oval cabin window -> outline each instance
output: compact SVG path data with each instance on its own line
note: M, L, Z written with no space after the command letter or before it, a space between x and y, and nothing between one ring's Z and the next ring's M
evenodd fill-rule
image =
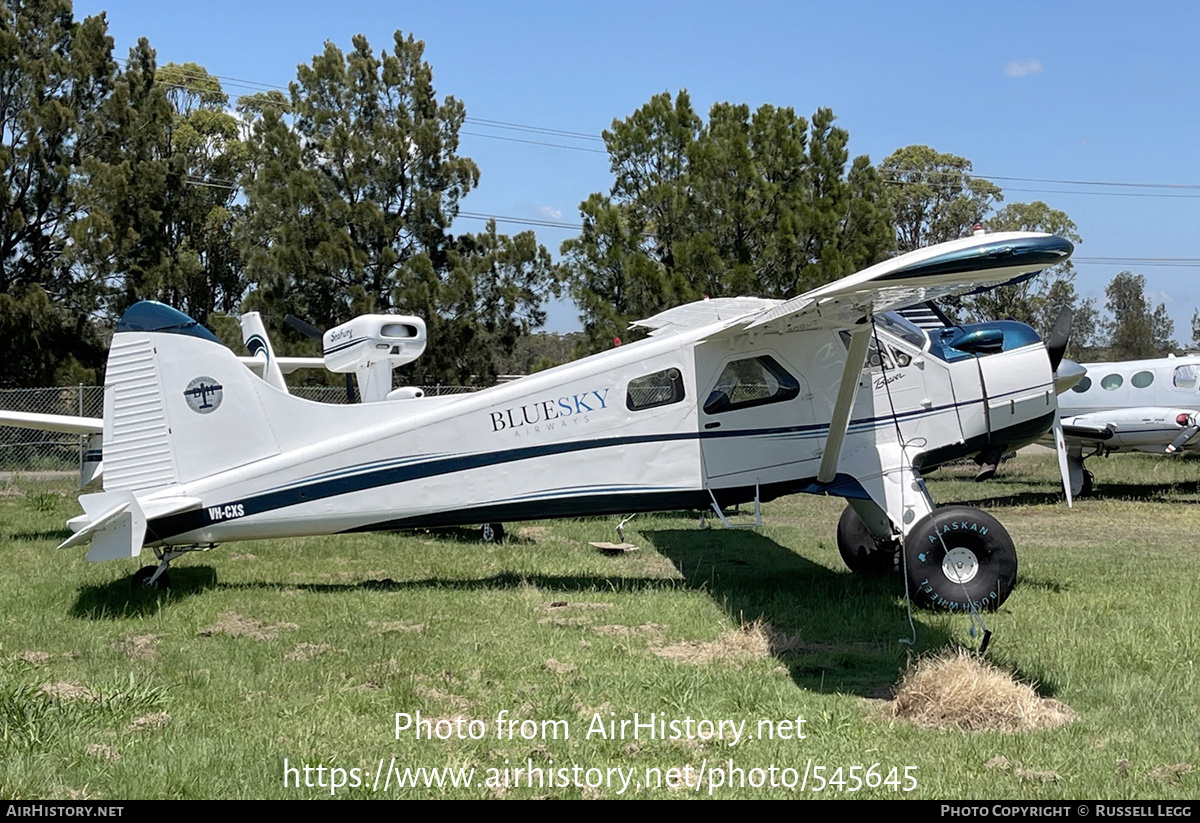
M1130 380L1131 384L1137 388L1145 388L1151 385L1154 380L1154 374L1149 371L1142 371L1133 375Z
M1104 390L1114 390L1120 387L1123 383L1123 378L1117 374L1109 374L1102 379L1101 386Z

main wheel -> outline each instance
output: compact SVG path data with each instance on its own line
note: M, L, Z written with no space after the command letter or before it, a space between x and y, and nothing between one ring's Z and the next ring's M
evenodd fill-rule
M169 591L171 587L170 584L169 572L164 571L152 585L149 581L158 567L154 565L148 565L137 570L132 577L131 583L135 589L148 588L163 591Z
M486 543L502 543L505 534L503 524L498 522L493 523L484 523L481 527L480 533L482 541Z
M1017 557L1011 537L995 518L973 507L954 505L935 510L916 524L903 542L910 593L916 603L926 608L943 611L994 610L1005 601L1015 586L1017 571Z
M1085 469L1083 472L1083 480L1080 492L1078 496L1081 497L1088 497L1092 495L1094 488L1094 474Z
M899 558L899 545L890 541L880 541L868 529L852 506L847 505L838 522L836 535L838 548L844 562L851 571L859 575L875 577L888 575L897 571Z

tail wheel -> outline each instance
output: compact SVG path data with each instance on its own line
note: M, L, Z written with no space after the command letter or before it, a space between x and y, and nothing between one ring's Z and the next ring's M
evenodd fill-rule
M165 569L153 583L149 581L159 566L149 565L140 568L133 575L131 579L132 586L136 589L141 589L145 588L154 590L165 591L169 591L171 587L169 574Z
M894 573L899 567L899 545L891 541L881 541L871 533L853 507L847 505L838 522L836 535L839 552L846 566L854 573L865 576L878 577Z
M484 523L481 527L480 533L482 541L486 543L499 543L503 542L505 533L504 528L502 523L494 522L496 523Z
M944 611L995 610L1005 601L1014 588L1017 575L1017 556L1011 537L995 518L977 509L956 505L937 509L917 523L905 539L904 548L910 594L919 605L932 610Z

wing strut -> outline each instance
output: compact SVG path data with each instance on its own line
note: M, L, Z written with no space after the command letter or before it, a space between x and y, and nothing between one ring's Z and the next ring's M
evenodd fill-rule
M851 340L830 423L829 432L817 478L819 483L828 484L835 479L841 450L848 428L861 374L864 367L872 334L873 324L864 320L851 333Z

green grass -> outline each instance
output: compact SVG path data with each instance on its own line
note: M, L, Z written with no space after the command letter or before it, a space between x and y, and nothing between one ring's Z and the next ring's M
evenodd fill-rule
M698 530L692 514L638 515L625 529L638 551L615 557L597 553L586 542L614 539L615 519L509 524L506 544L483 546L467 529L229 544L175 563L170 597L131 589L136 563L87 565L80 550L54 551L77 507L73 497L10 487L0 507L0 796L7 798L298 798L331 796L329 788L284 786L284 765L352 769L369 785L378 766L475 769L476 787L454 788L343 787L338 797L694 797L693 789L646 786L646 778L685 766L743 770L747 786L702 786L699 796L1100 799L1195 798L1200 789L1200 686L1196 671L1200 634L1193 610L1200 597L1200 462L1131 457L1091 462L1100 496L1065 509L1051 457L1021 455L988 484L974 484L966 470L943 469L929 478L936 501L983 505L1009 529L1021 555L1018 588L1000 611L985 618L993 636L988 657L1079 713L1064 728L1016 734L927 730L885 717L881 707L912 657L979 643L964 617L914 612L912 629L899 582L860 579L844 570L832 537L842 501L800 496L767 504L761 531ZM803 716L805 739L744 739L739 742L588 737L592 722L631 720L634 715L744 723L747 734ZM632 786L560 786L484 786L490 771L531 763L561 777L634 769ZM486 730L484 739L416 739L410 729L396 735L396 713L417 714L445 733L460 718ZM898 783L909 765L918 787L908 794L887 784L855 791L849 767L877 764ZM749 786L769 768L811 770L807 790ZM787 643L768 651L741 628L767 622ZM810 764L845 780L816 794ZM517 734L496 737L496 720L504 712Z

